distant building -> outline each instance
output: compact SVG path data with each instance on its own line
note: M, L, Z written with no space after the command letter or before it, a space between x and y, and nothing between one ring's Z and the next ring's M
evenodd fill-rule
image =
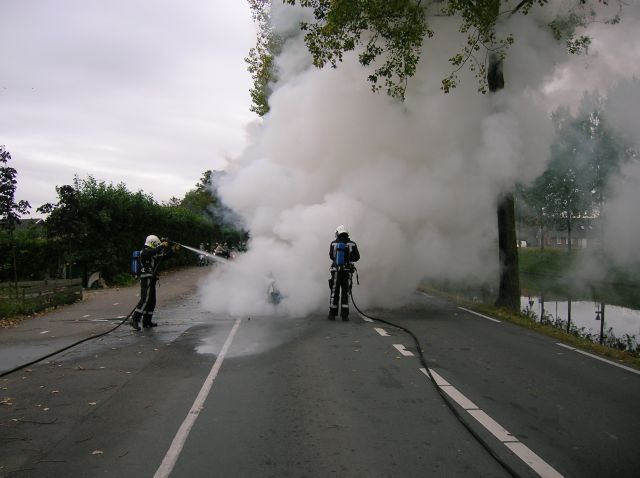
M569 234L566 229L562 230L557 228L542 231L530 226L519 226L517 232L518 247L522 247L522 243L527 244L523 247L535 247L540 248L542 242L543 249L568 249L569 243ZM592 249L601 245L601 237L600 224L598 218L577 218L572 222L571 237L571 249Z

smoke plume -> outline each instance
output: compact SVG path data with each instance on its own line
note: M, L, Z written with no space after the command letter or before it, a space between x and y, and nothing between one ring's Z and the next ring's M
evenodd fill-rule
M273 12L275 27L289 35L282 54L277 58L279 79L270 98L271 112L250 129L250 146L233 164L217 189L226 204L242 217L252 236L247 253L240 256L232 267L217 267L203 290L203 305L214 311L236 315L268 314L274 311L267 294L270 279L274 277L284 298L277 312L299 317L328 307L329 244L338 225L345 224L363 255L358 267L361 285L353 288L359 307L394 307L406 301L422 278L494 280L498 273L496 198L518 182L529 182L545 170L552 130L550 113L557 105L553 100L563 88L563 71L575 62L551 36L542 18L532 15L515 17L501 28L517 33L515 44L510 48L505 66L505 89L496 94L479 95L473 74L462 74L461 85L448 95L440 90L441 80L452 70L448 61L464 41L452 19L440 18L432 25L436 37L426 40L416 76L410 80L405 103L371 92L365 76L369 73L358 65L356 54L347 54L337 69L314 69L300 35L291 36L306 11L274 3Z
M613 192L605 205L604 216L605 220L604 235L605 249L616 264L623 265L640 261L640 248L637 243L640 236L640 217L637 213L637 208L640 203L640 158L635 158L637 160L624 165L619 175L613 178L608 188ZM635 78L618 83L608 94L606 108L612 124L620 133L626 142L634 146L636 151L640 153L640 79Z

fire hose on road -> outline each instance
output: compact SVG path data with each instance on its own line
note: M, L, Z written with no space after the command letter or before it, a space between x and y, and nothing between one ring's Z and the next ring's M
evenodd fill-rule
M115 331L129 320L133 314L136 307L134 307L118 324L106 331L86 337L38 358L22 364L0 374L0 378L4 377L25 368L59 354L87 342L107 335ZM177 242L165 239L165 241L171 244L177 245L192 252L205 255L220 263L226 264L230 264L231 262L223 258L199 249L184 245ZM268 277L269 282L269 300L276 305L281 299L281 295L273 279Z
M410 330L402 326L386 320L368 315L361 311L356 302L353 296L352 285L352 281L350 277L349 288L349 293L353 306L362 318L381 323L400 330L409 335L413 340L417 350L420 363L424 368L434 387L448 408L458 420L484 449L513 477L518 478L521 476L497 454L490 444L479 435L463 417L447 396L445 392L433 376L424 356L422 347L416 335ZM352 271L355 272L358 285L359 285L359 279L354 266Z
M362 318L381 323L405 332L414 340L420 361L436 390L449 409L460 422L483 448L513 477L521 476L497 454L492 448L467 422L447 397L445 392L432 375L423 353L422 347L417 337L411 330L392 322L365 314L358 306L354 298L352 288L352 281L350 276L349 293L354 307ZM107 331L84 338L36 359L13 368L0 374L0 378L47 359L84 343L107 335L116 330L128 321L135 311L135 306L119 323ZM178 243L174 241L166 241L199 255L204 255L220 263L229 264L228 260L205 251ZM269 286L268 292L270 301L275 305L279 303L282 296L276 285L275 280L268 276ZM356 280L359 285L359 278L355 266L351 272L356 274Z

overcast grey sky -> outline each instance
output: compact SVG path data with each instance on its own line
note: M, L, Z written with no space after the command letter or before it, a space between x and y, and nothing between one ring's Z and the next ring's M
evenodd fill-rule
M124 182L131 191L142 189L159 201L181 196L195 185L205 170L225 168L226 158L238 155L246 145L244 126L257 118L250 110L250 78L244 59L255 42L255 28L245 0L0 0L0 142L12 155L11 165L19 171L16 198L31 202L33 216L38 205L56 201L55 186L72 183L75 174L85 179L88 175L113 183Z

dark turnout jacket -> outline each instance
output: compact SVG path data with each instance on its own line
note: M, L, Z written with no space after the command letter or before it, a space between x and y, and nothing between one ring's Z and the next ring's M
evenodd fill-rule
M172 249L168 247L166 249L162 244L155 248L144 247L141 253L140 259L141 265L140 279L149 278L157 279L158 275L157 268L159 261L169 257L172 255Z

